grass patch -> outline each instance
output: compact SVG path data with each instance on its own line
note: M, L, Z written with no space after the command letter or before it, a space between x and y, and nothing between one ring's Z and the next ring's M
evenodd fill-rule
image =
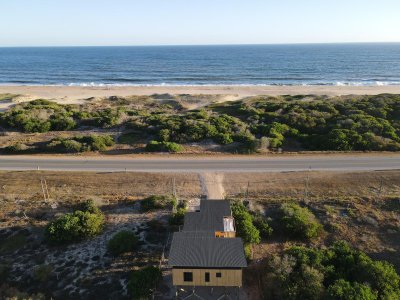
M18 96L19 95L7 93L5 94L0 94L0 102L6 102L14 100L12 99L14 98Z

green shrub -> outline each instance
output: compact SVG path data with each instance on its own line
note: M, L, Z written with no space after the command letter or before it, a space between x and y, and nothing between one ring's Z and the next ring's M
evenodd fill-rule
M28 146L22 143L15 143L15 144L5 147L4 150L8 153L20 153L28 150L29 149Z
M138 239L134 232L126 230L122 230L124 231L121 231L116 234L108 241L107 248L110 253L115 256L135 250L138 245Z
M329 286L326 299L331 300L374 300L378 299L377 293L372 291L368 285L357 283L358 282L351 283L343 279L341 279L336 281L333 285Z
M94 212L77 210L71 213L66 214L49 223L46 228L45 233L45 238L48 243L56 245L80 241L86 238L95 236L102 231L104 222L104 215L100 212Z
M253 219L251 215L247 210L245 206L240 202L234 202L231 206L233 216L235 220L237 234L242 238L245 244L257 243L257 244L261 242L260 234L259 230L255 227L253 223Z
M244 250L245 256L248 262L249 261L250 261L252 257L252 245L250 244L245 244L244 246Z
M91 151L103 151L110 147L114 145L115 143L112 137L108 135L90 135L88 136L79 136L68 138L56 138L52 140L47 144L45 149L52 152L69 153L75 153Z
M260 214L255 214L253 217L253 222L254 226L258 229L262 238L266 238L270 237L273 231L273 230L266 221L264 217Z
M172 152L176 153L177 152L181 152L184 150L183 146L173 142L166 142L150 141L146 146L145 150L151 152Z
M286 250L284 256L276 256L268 262L266 272L263 279L265 293L268 298L303 299L396 299L400 299L400 277L396 272L394 266L386 262L375 261L362 252L351 248L346 242L340 241L325 249L294 246Z
M186 211L186 209L184 208L178 208L176 212L169 218L169 224L173 226L180 226L184 224L184 218Z
M301 208L298 204L292 203L288 203L286 204L282 204L280 210L280 217L279 222L285 232L289 235L295 238L310 239L317 237L321 233L322 227L315 217L311 211L306 208Z
M157 286L162 278L162 274L160 269L152 266L150 266L142 269L133 271L130 276L128 284L128 289L133 299L148 299L154 291Z
M176 201L177 200L172 197L159 195L153 195L142 200L141 203L141 210L144 212L157 209L164 209L168 207L169 206L176 206Z

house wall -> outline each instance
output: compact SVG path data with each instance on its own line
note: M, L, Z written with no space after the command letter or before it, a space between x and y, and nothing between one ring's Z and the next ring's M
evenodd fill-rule
M186 269L179 269L173 268L172 271L173 281L173 285L178 286L231 286L238 287L242 286L242 269ZM184 272L193 272L193 282L184 282ZM210 273L210 282L205 282L205 275L206 271ZM222 276L220 278L216 277L216 273L221 273Z
M229 232L216 231L215 233L215 237L220 238L235 238L236 236L236 232L233 231Z

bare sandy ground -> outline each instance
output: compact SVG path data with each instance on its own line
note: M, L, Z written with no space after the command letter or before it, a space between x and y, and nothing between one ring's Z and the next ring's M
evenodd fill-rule
M63 100L66 102L79 102L79 100L86 99L92 97L127 96L132 95L143 95L162 94L166 93L173 94L208 94L235 95L239 97L262 95L277 95L288 94L292 95L301 94L345 95L352 94L356 95L390 93L400 93L400 85L394 86L138 86L116 87L80 87L58 86L0 86L0 94L10 93L15 94L24 95L27 100L33 98L42 98L58 100Z
M199 174L200 185L201 185L202 194L207 196L207 199L212 200L220 200L225 199L225 191L223 186L224 174L220 173L203 173Z

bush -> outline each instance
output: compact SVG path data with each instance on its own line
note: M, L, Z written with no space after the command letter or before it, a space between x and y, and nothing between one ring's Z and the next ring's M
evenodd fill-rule
M100 212L94 212L77 210L72 213L66 214L49 223L46 228L45 233L45 238L48 243L56 245L70 243L79 241L89 237L92 237L98 234L102 231L104 222L104 215Z
M52 140L47 144L45 149L49 151L55 152L68 153L77 153L91 151L103 151L110 147L114 145L115 143L112 137L108 135L91 135L87 136L78 136L70 138L57 138Z
M151 152L172 152L176 153L177 152L181 152L184 150L183 146L173 142L166 142L150 141L146 146L145 150Z
M245 256L248 262L249 260L250 262L252 255L252 248L251 244L245 244L244 246L244 250Z
M377 293L372 291L368 285L357 283L358 282L351 283L343 279L341 279L336 281L333 285L329 286L326 299L331 300L377 300Z
M295 238L311 239L316 237L321 233L322 227L315 217L311 211L306 208L301 208L298 204L292 203L287 204L282 204L280 210L280 218L279 222L285 232L291 236Z
M157 209L164 209L169 206L176 206L176 199L175 199L171 197L158 195L154 195L149 197L142 200L141 203L141 210L144 212Z
M231 205L233 216L235 220L237 234L242 238L245 244L257 243L257 244L261 242L260 234L259 230L254 226L252 217L244 205L240 202L236 202Z
M255 214L253 217L253 222L254 226L258 229L262 238L266 238L270 237L273 231L273 230L269 225L261 214Z
M123 230L114 235L108 242L107 247L108 250L112 255L117 256L121 254L135 250L138 244L138 239L134 232L126 230Z
M146 299L150 297L161 280L162 278L162 274L160 269L152 266L144 268L140 270L136 270L131 273L130 278L128 284L128 289L133 299Z
M374 261L363 252L352 249L347 243L341 241L335 243L327 249L322 249L303 247L290 247L282 257L275 257L268 262L267 269L263 279L266 295L270 298L303 299L400 299L400 277L396 272L394 266L386 262Z
M5 147L4 151L5 150L8 153L20 153L28 150L29 148L25 144L21 143L16 143L16 144Z
M169 218L169 224L173 226L180 226L184 224L184 215L185 217L186 209L184 208L178 208L176 212Z

